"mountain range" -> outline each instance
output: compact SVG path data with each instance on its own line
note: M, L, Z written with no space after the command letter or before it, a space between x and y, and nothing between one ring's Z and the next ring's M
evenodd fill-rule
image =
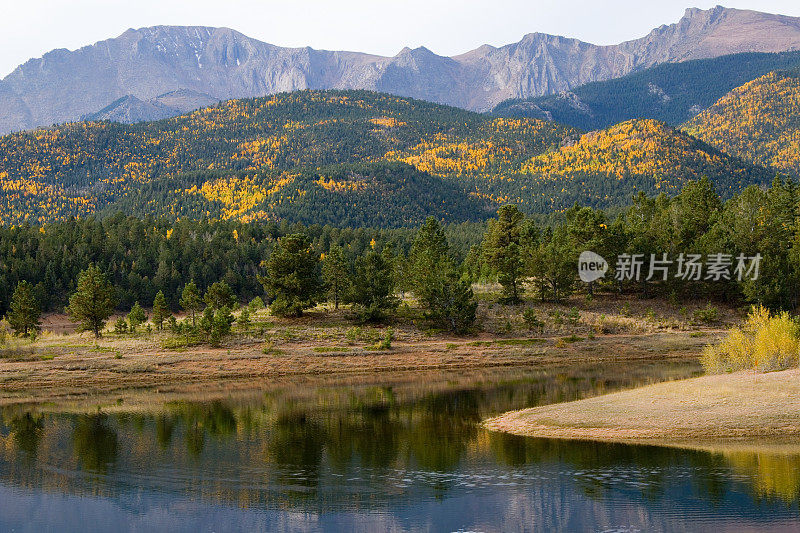
M425 48L404 49L392 58L362 53L279 47L253 39L228 28L159 26L125 31L121 36L73 51L58 49L24 63L0 82L0 134L77 120L83 117L129 122L164 118L227 99L254 97L301 89L366 89L431 101L475 111L488 111L507 99L535 97L563 92L587 83L612 79L659 64L707 58L743 52L780 52L800 49L800 18L718 7L709 10L689 9L679 22L654 29L644 37L615 45L601 46L569 38L538 33L526 35L521 41L500 47L486 45L454 57L442 57Z
M677 126L696 116L732 90L756 78L777 70L800 69L800 52L782 52L778 53L744 53L722 56L717 58L662 64L615 79L587 84L561 93L529 99L513 99L500 103L492 112L496 116L536 118L556 122L585 130L601 129L632 119L651 118Z

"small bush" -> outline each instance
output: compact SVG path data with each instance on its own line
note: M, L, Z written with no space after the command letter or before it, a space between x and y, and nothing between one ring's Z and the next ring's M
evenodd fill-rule
M528 308L523 311L523 320L530 331L539 331L541 334L545 325L543 321L539 319L534 309L532 308Z
M275 344L271 340L267 340L264 344L262 348L262 353L266 355L279 355L283 354L283 351L275 347Z
M715 322L718 318L719 313L717 308L713 306L709 303L705 308L695 310L693 316L695 321L698 322L706 323L706 324Z
M574 326L577 325L580 320L580 313L576 307L571 307L566 317L570 324Z
M381 341L379 345L380 349L386 350L391 349L392 343L395 338L395 333L394 329L390 327L391 328L387 328Z
M488 346L492 345L499 346L528 346L545 342L545 339L499 339L497 340L488 342L484 342L483 346L484 345ZM480 345L479 343L474 345Z
M740 328L733 328L719 344L706 346L702 355L702 363L706 371L710 373L729 372L746 369L753 369L764 372L780 370L797 366L800 349L800 331L797 324L788 313L772 314L761 305L752 309L744 325Z
M0 345L4 345L7 341L10 335L11 328L7 320L5 318L0 321Z
M191 347L198 346L203 344L203 339L195 335L188 335L184 336L169 337L162 340L161 345L164 349L176 350L180 350Z
M118 335L124 335L128 330L128 326L127 322L124 317L119 317L115 323L114 329L114 333Z
M390 327L391 328L387 328L382 338L379 337L380 341L366 347L371 350L387 350L391 349L392 345L395 335L394 329Z
M256 297L252 299L248 305L250 312L254 314L263 309L265 309L265 305L263 301L260 297L256 296Z
M348 341L354 343L358 341L374 344L381 339L379 331L373 328L356 326L349 328L345 335Z
M330 353L347 352L351 350L345 347L329 346L315 346L312 351L319 353Z
M352 327L348 329L345 335L347 339L352 342L356 342L360 338L361 334L361 328L356 326L357 327Z

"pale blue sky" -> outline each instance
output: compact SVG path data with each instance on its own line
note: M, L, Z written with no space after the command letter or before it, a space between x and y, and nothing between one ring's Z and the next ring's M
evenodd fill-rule
M439 54L452 55L471 50L483 44L501 45L517 41L525 34L537 31L574 37L599 44L610 44L642 36L654 27L677 21L687 7L713 8L720 1L680 0L447 0L409 0L389 2L378 0L85 0L3 0L0 19L0 76L4 76L19 64L54 48L73 49L118 35L128 28L161 24L223 26L234 28L252 37L281 46L311 46L315 48L361 51L393 56L404 46L425 46ZM800 2L796 0L727 0L725 6L800 16Z

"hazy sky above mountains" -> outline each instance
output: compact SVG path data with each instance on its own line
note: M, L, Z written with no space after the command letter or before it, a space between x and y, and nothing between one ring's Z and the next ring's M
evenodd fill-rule
M486 43L498 46L518 41L525 33L538 32L563 35L599 44L611 44L643 36L654 27L676 22L688 7L710 8L720 1L680 0L468 0L404 0L392 2L377 0L137 0L28 0L3 3L0 20L0 77L10 73L18 64L56 48L74 49L121 34L125 29L156 25L197 25L230 27L254 38L280 46L310 46L323 49L360 51L393 56L405 46L425 46L438 54L453 55L468 51ZM800 16L800 3L796 0L728 0L724 6Z

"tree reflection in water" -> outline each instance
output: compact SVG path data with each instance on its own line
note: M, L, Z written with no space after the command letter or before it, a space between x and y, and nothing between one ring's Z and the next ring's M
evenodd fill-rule
M485 485L487 490L498 491L553 490L569 490L598 503L622 491L645 507L672 499L679 485L682 496L716 509L729 505L733 498L742 506L741 492L748 494L754 510L765 504L797 506L800 499L800 453L703 452L665 448L525 438L483 431L479 421L499 412L559 398L570 399L652 380L653 363L641 372L615 373L612 367L534 371L524 379L502 380L480 379L439 385L342 387L277 389L227 400L171 402L149 414L103 414L68 415L6 408L0 427L0 481L28 486L57 486L63 492L109 494L130 482L131 476L147 490L199 495L202 499L269 508L299 507L305 510L372 507L383 508L402 502L406 505L440 499ZM92 472L95 476L79 476L79 471ZM517 484L503 485L510 476Z
M13 440L17 447L25 454L28 461L35 461L39 444L42 438L44 427L44 415L26 412L12 417L7 423L13 435Z
M74 452L84 470L96 473L105 474L109 468L116 461L118 452L118 437L116 431L109 426L107 415L101 413L77 417L72 437Z

